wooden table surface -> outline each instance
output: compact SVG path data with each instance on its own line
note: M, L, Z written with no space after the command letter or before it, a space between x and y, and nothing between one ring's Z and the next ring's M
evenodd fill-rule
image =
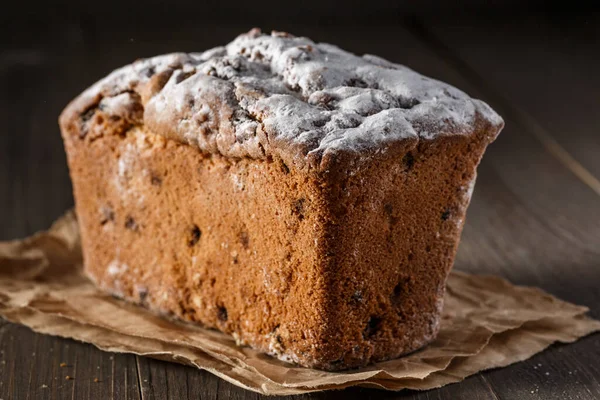
M321 20L312 24L283 21L279 24L256 21L266 29L286 30L322 41L332 42L358 53L373 53L407 65L423 73L451 83L472 95L486 100L505 118L506 128L484 157L455 266L459 270L500 275L518 284L534 285L568 301L588 306L593 317L600 318L600 76L600 19L597 13L561 18L527 15L474 18L410 17L367 26L347 25ZM113 16L111 21L84 14L41 20L33 30L10 26L18 34L2 37L0 55L0 241L24 236L44 228L73 203L67 168L56 117L69 100L112 69L138 58L177 50L195 51L224 43L252 26L246 24L148 23L146 29L135 28ZM200 370L132 355L105 353L90 345L33 333L29 329L0 320L0 399L176 399L255 398L260 397ZM595 334L569 345L556 345L526 361L504 368L480 373L460 383L425 392L392 393L368 389L355 389L306 395L297 398L317 398L496 399L600 399L600 334Z

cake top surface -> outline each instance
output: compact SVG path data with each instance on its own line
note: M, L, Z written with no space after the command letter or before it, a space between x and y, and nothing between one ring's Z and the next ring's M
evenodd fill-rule
M276 32L267 35L255 28L227 45L199 53L175 53L142 60L117 70L91 87L67 107L60 120L71 120L97 109L109 114L133 119L132 123L143 123L156 133L196 146L203 152L221 154L228 157L264 158L273 153L294 164L319 166L322 160L339 152L366 153L371 150L384 151L392 143L408 139L434 139L440 135L470 135L484 123L491 142L502 127L503 121L488 105L449 85L419 74L408 68L372 55L357 56L330 44L316 43L307 38ZM137 109L142 113L131 113Z

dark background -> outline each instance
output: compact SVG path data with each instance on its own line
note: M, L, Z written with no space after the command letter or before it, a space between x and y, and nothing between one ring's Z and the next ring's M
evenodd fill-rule
M355 53L374 53L452 84L489 103L506 119L506 129L489 149L479 169L479 177L455 266L471 272L502 275L515 283L538 286L566 300L588 306L592 316L600 319L600 14L597 6L572 0L552 7L541 1L351 1L232 1L186 2L109 0L100 2L61 1L38 4L23 1L1 6L0 18L0 241L24 236L46 227L73 203L68 172L57 123L58 114L72 98L113 69L139 58L173 51L198 51L226 43L254 26L285 31L336 44ZM129 355L112 355L76 342L34 334L25 328L0 321L0 399L49 398L202 398L257 397L202 371ZM358 397L517 399L600 399L600 335L593 335L572 345L556 345L530 360L502 369L479 374L461 383L425 393L408 392L393 394L364 389L305 397ZM58 362L80 365L75 381L64 381ZM103 382L93 383L99 365Z

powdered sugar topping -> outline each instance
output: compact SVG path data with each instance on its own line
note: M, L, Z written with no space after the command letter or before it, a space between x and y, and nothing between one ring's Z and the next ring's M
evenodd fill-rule
M90 89L82 96L88 100L79 106L90 108L90 98L105 104L105 109L118 114L116 108L130 108L132 103L141 102L144 108L143 123L155 132L196 146L202 151L232 157L264 158L273 153L299 166L310 160L316 168L324 158L340 152L363 152L383 148L395 142L407 140L433 139L439 135L465 135L474 133L477 124L485 124L489 140L493 139L502 125L502 120L489 106L444 83L423 76L408 68L371 55L357 56L330 44L316 43L307 38L276 32L268 36L252 29L226 46L199 53L166 55L140 61L116 71Z

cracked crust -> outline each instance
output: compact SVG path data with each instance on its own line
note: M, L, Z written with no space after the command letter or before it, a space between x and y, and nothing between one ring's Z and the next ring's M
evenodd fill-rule
M383 152L398 142L407 140L432 139L441 135L469 135L483 131L490 135L488 142L492 141L503 124L502 119L485 104L446 84L423 76L405 67L371 55L357 56L329 44L315 43L309 39L279 32L266 35L256 29L240 36L225 47L219 47L200 53L175 53L142 60L117 70L88 89L65 109L59 121L65 130L76 131L82 138L94 130L89 121L97 115L112 122L120 121L123 131L135 125L145 125L156 133L197 147L203 152L234 158L248 157L258 159L276 156L299 168L325 169L338 153L368 154L374 151ZM104 128L100 127L93 134L100 135Z
M268 36L252 30L227 46L198 54L173 54L140 61L112 73L73 101L61 115L61 126L74 189L86 273L102 290L153 310L231 334L237 342L304 366L332 370L358 367L410 353L434 339L438 330L446 278L451 268L476 176L476 168L488 143L497 135L503 121L484 104L453 88L373 56L358 57L331 46L280 33Z

